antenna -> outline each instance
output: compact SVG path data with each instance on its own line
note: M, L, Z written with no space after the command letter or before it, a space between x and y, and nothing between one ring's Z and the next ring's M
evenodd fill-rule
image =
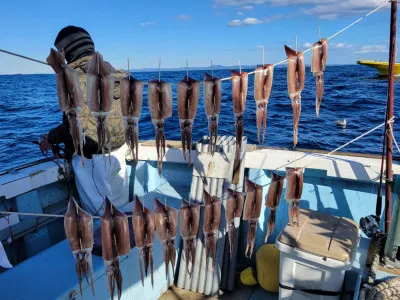
M214 77L213 74L213 62L211 59L211 65L212 79Z
M296 53L297 55L298 47L298 36L296 36Z
M128 70L128 75L130 75L130 67L129 58L127 58Z
M321 34L320 27L319 25L318 30L319 40L321 40Z
M186 61L186 81L188 82L189 81L188 70L188 61Z
M161 60L159 60L159 83L161 80L160 81L161 74Z
M264 46L263 45L260 45L256 47L258 48L262 48L262 64L264 67Z
M240 75L241 73L241 63L239 58L239 63Z

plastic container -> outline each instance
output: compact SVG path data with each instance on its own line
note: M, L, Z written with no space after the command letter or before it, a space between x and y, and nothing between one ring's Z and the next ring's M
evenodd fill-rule
M279 294L279 299L294 299L298 300L309 299L328 300L339 299L342 288L345 271L351 269L359 239L359 233L357 224L353 220L323 214L309 210L300 210L299 222L299 226L293 226L287 225L277 238L276 243L276 247L280 251Z

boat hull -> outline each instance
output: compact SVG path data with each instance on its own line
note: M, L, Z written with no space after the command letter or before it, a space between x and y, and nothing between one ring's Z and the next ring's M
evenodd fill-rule
M358 64L368 66L374 68L378 70L380 74L380 76L388 76L389 70L389 63L387 62L372 61L366 60L358 60L357 62ZM395 66L395 76L400 76L400 63L396 63Z

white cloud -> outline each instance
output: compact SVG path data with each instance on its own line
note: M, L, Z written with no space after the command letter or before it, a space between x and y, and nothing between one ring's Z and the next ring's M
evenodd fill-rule
M303 44L303 47L305 48L309 48L313 45L311 43L307 42Z
M228 23L229 26L234 26L251 25L255 25L262 24L263 22L263 21L256 18L246 18L242 20L240 20L236 19Z
M382 4L382 0L343 0L339 1L335 0L325 0L321 1L311 0L214 0L215 5L228 6L236 6L239 8L243 9L248 6L253 8L254 5L267 4L271 6L286 6L290 5L293 6L306 5L305 9L302 10L303 14L314 15L321 19L333 20L343 15L350 14L359 14L364 13Z
M310 9L307 9L303 11L306 14L310 14L315 15L322 19L335 19L341 15L353 13L363 13L372 9L382 4L382 0L344 0L331 3L329 0L328 3L320 4Z
M181 14L173 18L176 20L180 20L185 21L192 19L192 16L190 15L185 14Z
M240 8L243 10L251 10L255 7L251 5L247 5Z
M384 53L388 52L388 51L385 45L364 45L355 51L356 54L375 53Z
M243 14L243 12L239 11L238 10L237 15L242 16Z
M142 26L150 26L155 24L155 22L153 21L149 22L143 22L139 24Z

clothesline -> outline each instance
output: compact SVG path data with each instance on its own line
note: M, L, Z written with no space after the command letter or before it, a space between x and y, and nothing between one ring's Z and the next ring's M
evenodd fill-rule
M316 158L301 168L305 168L309 166L315 162L330 155L351 144L365 136L371 133L388 123L390 127L394 119L394 117L389 120L375 127L360 135L348 142L340 146L328 153L324 155L316 157ZM0 211L0 215L14 215L12 214L27 216L45 217L54 218L64 218L64 215L48 214L39 213L17 212ZM228 196L227 192L220 197L222 203L228 200L224 198ZM276 168L275 171L285 166L292 164L297 159L291 161L284 165ZM259 175L259 176L249 180L253 181L260 178L266 174ZM243 185L235 188L236 191L243 189ZM101 219L101 216L94 216L92 218ZM157 189L156 191L160 192L161 194L166 195L162 191ZM269 183L261 186L265 187L271 184ZM196 201L200 206L206 206L203 204L201 204ZM132 217L132 215L127 215L127 217ZM396 143L397 146L397 142ZM400 149L399 150L400 153Z

